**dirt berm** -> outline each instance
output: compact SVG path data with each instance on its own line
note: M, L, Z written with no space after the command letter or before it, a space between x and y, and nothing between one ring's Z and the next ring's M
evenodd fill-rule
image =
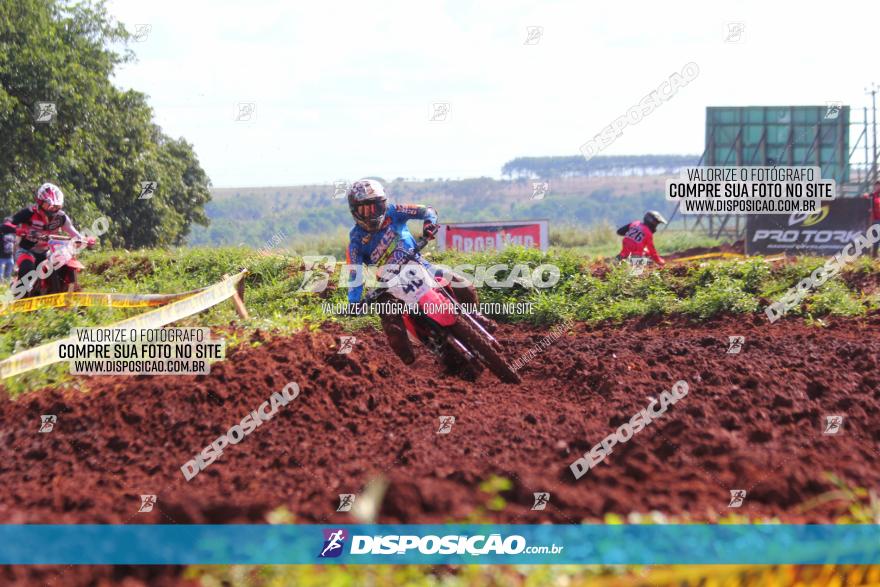
M833 489L825 474L830 472L854 487L880 487L880 376L878 372L880 316L864 320L832 319L828 328L808 327L787 319L771 325L762 316L730 318L704 323L643 321L598 328L578 325L523 367L521 385L502 384L486 373L473 383L440 373L431 358L423 354L413 369L404 368L387 349L380 333L362 330L351 354L336 354L340 329L305 333L235 350L207 376L109 377L88 379L90 393L44 389L14 401L0 400L0 520L4 523L191 523L263 522L270 511L284 507L300 522L352 522L350 514L336 512L340 493L360 494L368 480L382 476L389 484L379 515L379 522L439 523L474 516L488 521L572 523L602 519L605 514L656 511L706 522L734 513L793 522L829 522L845 508L839 501L806 508L811 500ZM577 481L568 466L679 379L689 383L688 395ZM187 483L179 467L292 380L302 388L298 397ZM498 334L512 359L528 351L547 331L503 325ZM491 496L478 489L493 474L513 481L502 509L487 508ZM844 415L839 434L822 434L826 415ZM142 493L159 496L153 513L137 513ZM550 491L547 510L531 511L533 492ZM38 433L41 414L57 414L58 420L52 433ZM728 507L731 489L746 489L748 497L737 510ZM741 353L728 354L728 335L746 336ZM456 417L449 434L438 434L440 416Z

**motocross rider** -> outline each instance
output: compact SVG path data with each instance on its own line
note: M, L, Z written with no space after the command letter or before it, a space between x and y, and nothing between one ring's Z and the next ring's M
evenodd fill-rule
M617 256L618 261L633 256L641 256L646 253L655 263L661 266L666 262L659 256L654 245L653 236L659 224L663 224L667 222L660 212L651 209L644 216L643 221L634 221L619 228L617 234L623 237L622 250Z
M83 235L78 232L63 209L64 195L60 188L52 183L43 183L35 192L36 204L22 209L12 216L11 220L0 225L0 234L16 233L20 238L16 259L19 279L37 267L46 257L48 250L47 236L61 230L75 239L83 239ZM95 244L95 237L89 237L86 241L89 248ZM27 292L33 287L34 282L29 282Z
M401 263L405 254L416 248L417 242L406 225L409 220L423 220L423 236L432 240L438 232L436 211L431 206L388 203L384 188L379 181L371 179L361 179L350 186L347 193L349 207L356 224L351 230L346 257L350 269L348 281L348 300L351 305L360 305L364 285L356 285L360 280L362 265L382 266ZM416 359L400 313L380 313L381 323L390 346L406 365L412 364ZM471 283L464 286L465 279L449 271L445 274L457 285L452 288L459 303L478 304L477 292ZM421 263L437 277L442 273L420 258ZM480 322L489 329L495 325L484 316L478 316Z

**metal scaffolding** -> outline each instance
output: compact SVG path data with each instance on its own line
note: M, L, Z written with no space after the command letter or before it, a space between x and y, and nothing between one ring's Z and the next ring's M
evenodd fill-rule
M872 119L869 124L869 107L864 107L860 119L854 118L849 106L829 104L825 106L747 107L707 107L706 146L697 165L710 166L772 166L776 165L821 167L823 177L836 179L839 197L855 197L868 192L878 177L878 154L876 116L876 95L878 88L872 84L870 91ZM702 232L717 238L742 239L745 231L745 217L741 215L682 215L677 205L670 218L670 224L678 215L680 224L687 230Z

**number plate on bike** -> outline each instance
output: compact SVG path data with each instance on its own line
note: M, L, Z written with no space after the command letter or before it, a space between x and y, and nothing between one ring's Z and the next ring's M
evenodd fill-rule
M401 266L386 268L388 292L395 297L404 301L409 304L417 303L435 284L434 280L429 274L426 268L420 264L411 263Z

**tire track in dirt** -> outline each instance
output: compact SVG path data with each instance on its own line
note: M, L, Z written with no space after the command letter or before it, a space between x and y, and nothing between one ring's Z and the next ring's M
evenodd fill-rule
M264 522L268 512L282 505L304 523L352 522L348 513L335 513L339 493L358 493L368 480L381 473L390 483L380 514L380 522L440 522L473 516L486 521L567 523L600 519L604 514L657 511L709 522L734 511L757 517L776 516L787 522L829 522L844 510L839 501L801 512L798 507L833 488L822 474L830 471L854 486L878 488L880 376L878 370L880 316L862 320L834 320L822 330L786 320L771 327L759 316L722 319L702 324L644 319L617 327L577 327L523 368L523 385L504 385L485 374L474 384L438 372L430 357L422 356L415 369L405 370L385 349L381 334L362 330L352 355L335 354L340 329L271 340L259 347L237 349L207 377L120 377L89 380L91 392L43 390L14 401L0 400L0 518L5 523L194 523ZM181 577L183 567L1 566L0 581L12 585L193 585ZM577 482L566 466L678 379L689 381L690 394ZM303 388L300 397L187 484L179 465L293 379ZM544 337L543 329L504 326L499 334L514 359ZM492 511L478 485L493 474L513 481L503 511ZM834 437L820 434L825 414L845 414L844 432ZM552 492L546 511L530 512L533 491ZM730 488L749 490L740 510L727 509ZM155 512L136 513L143 493L158 493ZM59 415L54 432L38 434L40 414ZM747 337L740 355L726 354L728 335ZM439 415L457 416L450 435L437 435Z
M0 520L5 523L202 523L263 522L268 511L284 506L301 522L351 522L349 514L336 512L339 493L359 493L367 481L381 473L390 483L378 521L418 523L441 522L476 515L490 521L567 523L601 519L604 514L657 511L708 522L733 512L794 522L831 522L841 506L834 502L802 513L798 507L833 488L822 473L831 472L857 487L880 487L880 395L878 315L864 320L832 320L827 328L808 327L787 319L771 326L760 316L726 318L696 325L679 320L630 322L622 326L589 328L580 323L522 369L523 385L502 384L486 373L473 383L440 373L431 358L422 353L414 369L405 369L386 348L381 333L363 330L351 355L336 355L339 328L269 340L257 348L238 348L206 377L107 377L89 381L91 392L44 390L13 401L0 401L3 425L0 447ZM689 382L689 395L576 482L567 466L679 379ZM301 395L188 483L179 467L291 380L301 385ZM503 326L498 334L513 359L538 342L546 331L522 326ZM490 511L478 485L492 474L513 480L503 511ZM821 426L826 413L846 416L842 434L823 436ZM551 491L551 503L545 511L530 511L533 491ZM60 416L53 433L37 434L41 413ZM158 494L158 505L152 513L137 513L141 494ZM749 490L740 510L728 509L729 489ZM728 334L747 337L741 354L726 354ZM441 415L457 417L450 434L436 434Z

